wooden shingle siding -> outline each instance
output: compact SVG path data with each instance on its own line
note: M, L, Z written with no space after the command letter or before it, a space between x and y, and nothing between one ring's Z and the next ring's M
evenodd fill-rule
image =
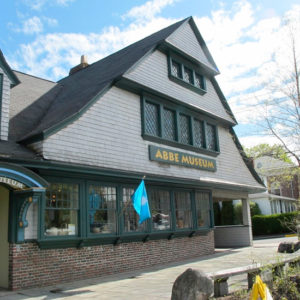
M252 244L252 237L250 233L249 235L249 230L251 230L249 226L242 226L236 225L238 226L219 226L215 227L214 233L215 235L215 247L227 248L228 247L240 247L251 246Z
M38 151L42 149L44 158L53 160L110 168L118 170L152 173L153 174L199 180L199 177L237 182L237 183L257 186L258 185L245 165L227 129L223 128L219 128L220 149L221 153L217 158L217 172L202 171L195 169L149 161L148 146L150 144L160 146L162 145L143 140L141 133L141 118L140 97L136 95L118 88L113 87L104 95L81 117L76 121L45 140L42 147L39 143L31 145ZM180 150L173 147L166 147L175 150ZM194 152L186 151L188 153L195 154Z
M0 112L1 116L0 117L0 140L6 140L8 139L9 121L9 112L10 92L10 81L9 79L2 69L1 67L0 69L0 74L3 74L3 79L2 88L0 88L0 91L2 91L2 97L0 97L1 101L0 102L1 107Z
M207 58L200 45L194 33L191 28L190 23L186 23L181 26L172 34L167 38L167 42L168 42L194 58L199 61L205 64L211 68L215 69L210 63Z
M232 119L225 110L216 92L209 79L206 79L207 93L203 95L199 95L199 94L172 81L168 77L168 71L167 56L163 53L159 51L156 51L147 57L135 68L126 74L125 77L146 86L172 97L184 103L191 105L227 120L232 121Z

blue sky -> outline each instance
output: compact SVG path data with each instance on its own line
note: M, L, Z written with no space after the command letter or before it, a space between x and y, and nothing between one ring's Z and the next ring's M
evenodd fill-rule
M55 81L67 75L70 68L78 64L81 54L87 54L89 64L154 32L188 16L193 16L199 29L205 40L211 53L221 72L217 79L239 123L235 130L244 145L249 146L266 141L274 143L272 139L262 137L258 126L263 114L263 104L270 93L260 83L270 81L275 69L273 63L285 63L286 51L281 48L285 37L282 22L282 18L288 15L300 20L300 0L239 0L235 1L199 0L112 0L108 1L94 0L11 0L1 1L0 22L0 48L13 69Z

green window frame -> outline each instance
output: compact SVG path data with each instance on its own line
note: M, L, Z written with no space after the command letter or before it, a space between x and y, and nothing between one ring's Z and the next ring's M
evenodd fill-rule
M185 87L190 89L195 92L199 93L200 95L204 95L207 91L206 80L205 75L201 74L201 70L193 64L184 59L181 59L178 55L174 54L168 54L168 69L169 79Z
M150 238L170 238L178 236L188 236L197 231L206 231L213 227L211 212L202 208L211 206L211 194L210 190L202 191L195 189L184 189L147 184L146 186L151 214L151 218L139 225L139 218L132 205L131 197L138 185L138 181L134 184L127 184L90 180L78 180L74 178L51 177L46 177L50 184L41 202L40 229L38 243L44 247L54 248L58 245L69 245L77 247L82 243L86 245L104 244L111 243L138 241L146 241ZM196 202L198 193L206 193L205 203L199 208ZM202 214L206 213L206 226L198 225L199 210ZM58 222L54 224L49 224L49 215L54 217L50 220Z
M183 106L174 104L154 96L144 94L141 98L142 116L142 137L147 140L171 146L206 154L213 156L217 156L220 152L218 136L218 130L217 125L200 114L192 111Z
M115 186L99 183L89 183L88 186L88 216L89 230L89 234L116 234L117 232L117 194L117 187Z
M52 182L46 191L45 204L44 215L43 224L44 222L43 234L48 237L78 236L79 232L80 191L80 187L79 183L73 182L68 182L62 181L58 181Z

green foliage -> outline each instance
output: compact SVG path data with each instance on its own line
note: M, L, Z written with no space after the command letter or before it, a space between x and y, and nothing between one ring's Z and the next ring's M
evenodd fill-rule
M290 224L297 216L297 212L290 212L292 213L288 213L269 215L256 215L252 217L252 225L253 235L263 235L276 234L289 233L291 232L291 228L286 224Z
M289 268L277 276L274 277L273 287L272 292L274 300L278 299L282 300L283 299L296 300L300 299L299 285L299 283L297 287L297 283L295 279L300 279L299 271L300 271L299 267L289 267ZM291 279L294 278L294 280Z
M237 203L234 207L235 223L236 224L243 224L243 218L242 203L240 202L241 203Z
M213 203L214 215L214 221L216 226L220 225L221 223L221 211L219 202L215 202Z
M292 163L291 159L287 156L286 150L282 146L277 144L273 145L265 144L260 144L258 145L250 148L246 148L244 149L247 156L254 159L259 157L266 156L270 156L276 159L277 159L281 160L285 162Z
M222 202L221 219L221 224L224 225L233 225L234 223L234 206L232 202L233 201L224 201Z
M256 202L250 201L250 209L251 217L258 215L262 215L261 211L258 204Z

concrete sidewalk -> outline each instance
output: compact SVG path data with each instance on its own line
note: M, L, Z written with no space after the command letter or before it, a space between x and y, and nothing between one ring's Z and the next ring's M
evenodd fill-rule
M240 267L255 263L262 263L267 264L270 260L277 259L279 260L285 257L290 257L291 254L281 254L277 253L278 244L284 239L270 239L266 240L254 241L254 246L245 248L233 249L217 249L215 254L186 261L180 264L171 264L159 268L157 267L136 272L126 273L102 278L97 278L80 281L42 288L24 290L16 292L0 291L0 300L7 300L32 299L36 300L43 299L98 299L109 300L114 299L129 300L144 299L142 300L170 299L173 283L180 274L184 272L187 268L192 268L204 271L206 273L229 269L236 267ZM297 237L284 238L287 241L297 241ZM299 251L293 255L300 256Z

